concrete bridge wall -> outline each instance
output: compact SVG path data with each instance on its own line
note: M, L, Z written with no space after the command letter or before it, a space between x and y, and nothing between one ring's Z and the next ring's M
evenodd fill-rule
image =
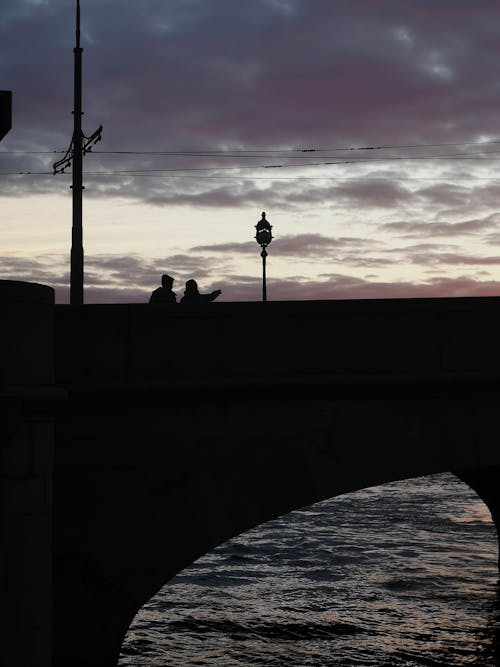
M500 331L500 298L481 298L239 303L218 303L190 305L152 306L145 304L118 305L56 306L56 376L59 383L72 384L143 381L176 381L227 378L269 378L273 376L296 379L300 376L354 375L378 375L377 382L383 376L396 374L475 373L491 374L500 372L500 354L497 342Z

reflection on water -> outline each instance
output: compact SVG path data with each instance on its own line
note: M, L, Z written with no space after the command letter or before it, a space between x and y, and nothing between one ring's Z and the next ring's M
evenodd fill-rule
M120 665L132 667L186 667L201 665L224 667L255 665L264 667L297 666L418 667L422 665L492 667L500 664L499 631L500 605L497 593L497 539L489 513L474 493L452 475L441 475L390 484L345 495L301 510L257 528L222 545L174 578L137 616L124 643Z

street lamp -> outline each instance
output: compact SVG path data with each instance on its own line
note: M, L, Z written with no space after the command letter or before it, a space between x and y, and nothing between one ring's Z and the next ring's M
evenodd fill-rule
M266 281L266 260L267 254L266 248L271 242L273 237L271 231L272 227L266 219L266 213L262 211L262 217L256 225L256 234L255 239L262 249L261 253L263 270L263 275L262 298L263 302L267 302Z

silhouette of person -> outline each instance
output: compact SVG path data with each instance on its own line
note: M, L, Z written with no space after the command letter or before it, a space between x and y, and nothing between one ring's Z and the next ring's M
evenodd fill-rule
M162 285L153 291L150 297L149 302L151 304L159 304L176 303L176 294L172 290L174 280L171 276L164 274L161 279Z
M197 283L194 279L191 279L186 282L186 287L184 295L181 299L181 303L196 303L209 302L214 300L221 294L221 290L215 290L210 293L206 294L200 294Z

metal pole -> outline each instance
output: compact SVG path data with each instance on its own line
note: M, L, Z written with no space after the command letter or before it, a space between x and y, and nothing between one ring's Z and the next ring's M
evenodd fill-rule
M266 258L268 253L267 252L265 248L266 247L262 247L261 258L262 256L263 272L262 298L263 302L267 302L266 276Z
M83 158L82 149L83 143L82 120L82 49L80 45L80 2L77 0L76 19L76 45L74 49L74 121L73 144L72 195L73 212L72 221L72 236L70 282L70 305L81 305L84 301L83 293L84 279L84 261L82 215L83 171Z

